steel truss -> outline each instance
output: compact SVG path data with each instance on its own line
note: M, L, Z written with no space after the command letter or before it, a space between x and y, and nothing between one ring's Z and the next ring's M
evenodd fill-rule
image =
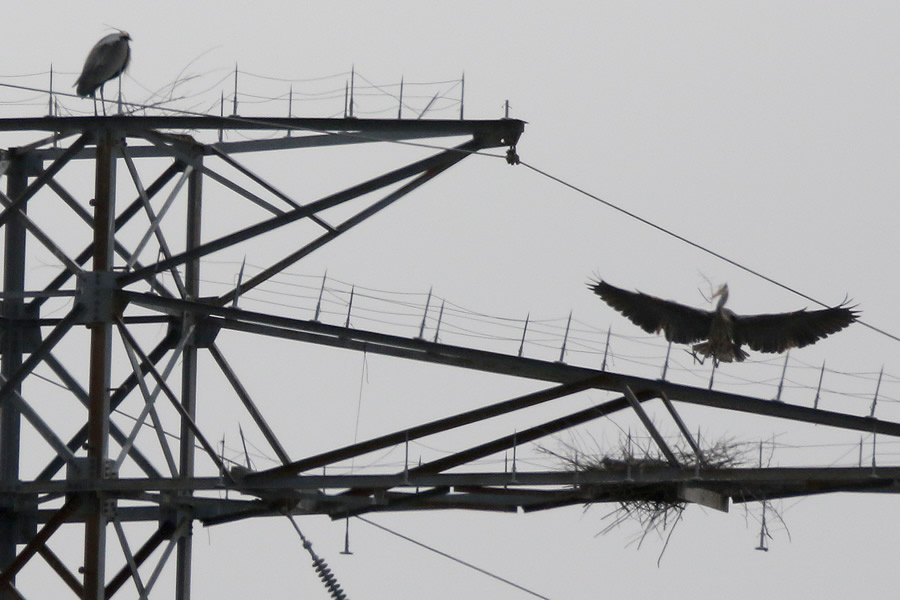
M32 562L48 566L79 598L113 598L127 584L147 596L165 566L175 564L175 598L190 597L193 523L212 525L256 516L326 514L336 518L368 512L456 508L507 511L646 497L696 501L720 507L736 502L838 491L896 491L900 469L721 469L680 465L676 459L637 471L611 469L600 472L480 472L459 470L476 460L625 409L642 413L644 403L661 399L689 438L671 401L893 436L900 436L900 424L590 369L333 325L238 308L236 300L479 150L507 146L511 163L524 125L521 121L433 121L179 117L48 118L0 120L0 130L50 135L2 154L7 193L0 193L0 225L5 231L0 375L0 594L4 598L29 597L16 578ZM312 456L291 457L216 341L222 329L524 378L549 384L542 390ZM463 136L463 143L310 202L299 203L236 158L239 153L412 140ZM320 475L321 469L365 454L590 390L609 390L621 396L515 434L489 440L401 472L372 475ZM226 465L197 420L200 357L211 358L282 465L260 472ZM320 230L251 277L214 296L201 296L201 261L299 222L312 223ZM210 185L267 215L251 224L227 222L228 232L208 240L200 232L209 220L204 187ZM81 421L63 433L39 398L44 372L81 408ZM53 552L53 535L68 527L83 527L83 560L73 567ZM176 132L193 131L196 136L233 129L290 133L273 139L206 143ZM22 420L35 431L49 459L23 472ZM58 260L58 274L43 280L26 270L26 249L38 247ZM80 164L92 165L92 198L80 198L65 187L66 176ZM335 225L324 218L325 211L377 193L383 194ZM132 428L121 427L110 416L130 397L144 404ZM126 562L116 573L107 572L107 540L114 534ZM161 413L164 406L176 415L178 435L169 440ZM119 197L122 166L136 193L126 204ZM62 202L64 210L47 214L34 200ZM153 532L132 533L130 523L154 523ZM70 223L85 223L89 236L70 235ZM65 303L65 316L48 309L50 302ZM168 209L175 203L184 206L183 220ZM70 340L86 350L73 360ZM156 170L148 181L144 161Z

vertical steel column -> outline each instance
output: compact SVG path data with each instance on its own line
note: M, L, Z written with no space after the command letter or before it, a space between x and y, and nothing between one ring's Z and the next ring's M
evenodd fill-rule
M186 250L189 251L201 245L202 183L202 174L200 169L195 169L189 177L188 188L186 225L187 229ZM193 337L185 344L182 360L182 405L192 421L196 421L197 372L197 346ZM192 530L189 526L186 534L177 541L176 600L190 600L192 551ZM194 435L187 422L182 421L180 435L180 477L188 480L194 476L194 454L195 444ZM200 260L196 259L187 262L185 266L185 290L189 300L196 300L200 294ZM191 314L186 314L183 321L184 332L195 325L197 319ZM193 157L199 164L202 160L203 154L198 152Z
M90 332L90 366L87 451L88 459L88 479L97 482L107 477L111 366L112 315L97 314L88 325ZM116 132L98 127L96 134L96 158L94 212L94 246L92 272L101 275L113 269L115 201L115 186L116 180L115 157L118 142ZM106 528L109 516L105 510L104 495L98 492L85 494L84 596L86 600L103 600L105 595Z
M16 293L24 291L26 235L24 221L17 211L5 225L3 290L6 295L2 302L2 315L14 324L23 317L24 299ZM20 431L21 419L20 414L13 402L5 402L0 409L0 482L7 487L18 483L19 473ZM0 332L0 370L5 381L22 365L23 341L21 329L14 325ZM15 506L1 506L0 511L0 572L15 560L17 542L20 536ZM27 174L24 157L11 157L7 173L7 194L14 201L27 187ZM4 590L0 592L0 599L13 598L12 594ZM21 386L17 386L10 394L21 392Z

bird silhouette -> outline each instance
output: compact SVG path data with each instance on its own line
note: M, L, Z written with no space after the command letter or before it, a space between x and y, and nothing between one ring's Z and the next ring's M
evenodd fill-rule
M713 295L719 299L715 310L708 311L687 306L639 292L633 292L615 287L601 280L590 283L589 287L608 304L644 330L650 333L663 332L667 340L677 343L692 344L692 354L701 361L707 357L712 357L715 363L744 361L749 355L741 348L745 344L758 352L779 353L791 348L807 346L845 328L856 320L860 313L845 304L814 311L800 310L784 313L749 315L738 315L724 306L729 296L728 286L723 284Z
M100 91L103 114L106 115L103 88L106 82L120 76L128 66L130 59L130 35L123 30L104 37L94 45L87 57L81 73L75 84L77 94L82 97L91 96L94 100L94 114L97 115L96 98L96 91Z

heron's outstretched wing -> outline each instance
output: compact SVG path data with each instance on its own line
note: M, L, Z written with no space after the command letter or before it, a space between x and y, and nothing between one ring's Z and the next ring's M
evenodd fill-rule
M678 343L691 343L701 340L707 339L710 329L712 313L648 295L641 292L633 292L621 289L600 280L595 283L590 283L589 287L608 304L644 330L650 333L664 332L666 339Z
M860 313L843 304L835 307L813 311L801 310L787 313L735 316L733 333L736 343L745 344L756 351L774 353L778 353L794 347L802 347L813 343L843 329L855 321Z

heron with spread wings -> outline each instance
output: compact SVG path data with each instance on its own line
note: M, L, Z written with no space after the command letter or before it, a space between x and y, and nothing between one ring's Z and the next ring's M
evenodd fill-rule
M713 311L702 310L639 292L633 292L615 287L601 280L588 284L590 288L608 304L644 330L650 333L662 332L668 341L691 345L692 354L702 361L711 356L715 364L745 360L749 355L742 348L743 344L758 352L779 353L791 348L807 346L843 329L855 321L860 314L845 302L837 306L813 311L801 310L784 313L749 315L738 315L724 306L728 298L728 286L724 283L712 296L719 299Z

